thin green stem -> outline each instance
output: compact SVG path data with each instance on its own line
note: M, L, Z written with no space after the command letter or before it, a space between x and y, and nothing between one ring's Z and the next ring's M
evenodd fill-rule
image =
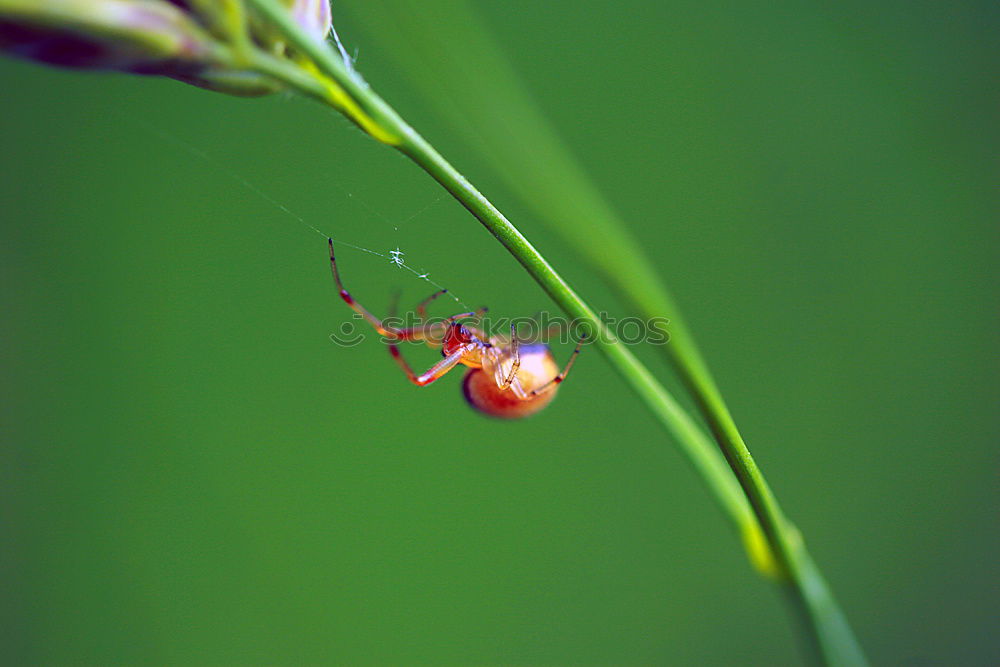
M475 216L512 254L555 302L570 316L599 332L595 343L631 387L679 441L688 457L710 484L723 507L739 525L744 525L749 517L746 503L711 443L688 415L634 355L614 337L592 310L518 230L476 189L420 136L413 132L411 141L401 146L401 150L421 166Z
M592 310L515 227L484 196L338 58L326 44L312 40L275 0L247 0L248 4L280 29L292 45L333 82L321 91L311 84L298 85L296 76L264 62L264 72L337 107L363 129L407 155L457 199L506 247L547 293L570 316L588 324L597 333L597 345L618 372L677 441L713 491L716 498L752 547L758 524L782 575L808 614L814 638L829 664L860 665L866 661L828 587L802 544L798 531L789 523L746 446L707 367L685 326L674 316L672 331L672 360L687 388L692 393L718 444L718 450L685 411L637 358L610 333ZM647 314L677 313L666 291L660 288L652 270L642 262L629 273L642 274L637 284L621 286ZM357 108L345 108L342 92ZM626 235L620 234L623 246L633 245Z
M401 139L397 148L422 167L491 231L567 314L580 320L599 333L596 337L596 343L657 416L671 431L682 445L688 457L709 483L727 514L740 526L753 521L749 506L728 470L725 462L691 418L629 350L620 343L589 307L518 230L464 177L366 85L347 73L340 60L322 46L303 36L306 41L294 43L352 96L357 96L364 110ZM265 68L262 72L280 79L292 86L299 87L301 72L270 56L260 55L254 62ZM267 16L292 37L295 31L282 10L275 16ZM308 94L324 100L324 87L311 82L300 88ZM248 0L262 13L271 0Z
M831 663L862 662L861 652L792 526L788 525L742 439L689 330L649 256L572 155L525 88L507 58L508 45L498 43L466 0L440 0L429 5L408 0L385 0L367 3L365 13L379 29L372 31L387 49L396 49L398 62L423 88L434 91L431 99L457 132L466 134L470 144L544 223L554 227L636 311L647 318L670 317L671 344L660 347L688 390L739 480L765 530L760 533L781 563L772 563L788 575L785 580L795 602L795 611L808 615L806 626ZM427 40L422 36L434 33L437 39Z
M314 76L288 61L257 50L253 50L240 56L238 62L241 66L245 65L251 67L257 71L287 85L301 93L325 103L329 103L328 89Z
M272 0L247 0L248 4L265 16L285 33L290 41L359 103L360 107L382 127L400 140L395 146L419 165L461 203L502 243L559 306L571 317L583 322L597 334L594 343L609 359L614 367L666 428L674 435L688 458L709 485L721 507L742 532L752 531L756 524L751 509L722 456L690 416L639 360L620 342L592 310L502 213L354 73L349 73L338 57L323 44L314 41L298 28L283 9ZM270 57L262 56L259 62L268 69L264 72L298 88L298 76ZM308 84L302 91L323 100L322 86Z

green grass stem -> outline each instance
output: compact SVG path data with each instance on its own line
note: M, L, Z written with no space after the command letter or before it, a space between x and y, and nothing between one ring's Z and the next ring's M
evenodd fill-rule
M865 658L834 598L804 546L798 531L789 523L744 442L712 376L668 292L661 285L652 266L633 237L576 166L540 117L532 120L529 107L527 128L536 134L575 184L576 197L569 198L585 214L571 217L564 211L553 217L563 222L565 236L576 241L577 248L647 317L668 315L671 319L670 358L714 435L717 447L647 368L609 331L590 308L509 220L359 77L326 43L314 41L296 24L277 0L247 0L248 4L280 30L292 45L324 75L324 82L307 81L295 64L258 55L253 62L261 71L335 107L368 133L406 154L469 210L512 254L567 315L600 332L595 343L616 370L675 439L741 533L759 567L769 553L776 559L775 570L803 611L814 640L829 665L865 665ZM761 550L760 530L768 548Z

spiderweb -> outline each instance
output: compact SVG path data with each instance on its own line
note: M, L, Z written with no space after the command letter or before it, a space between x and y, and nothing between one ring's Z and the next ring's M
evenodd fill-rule
M348 241L323 231L285 204L272 196L238 172L215 159L203 150L168 133L161 128L150 126L140 122L145 129L164 141L194 156L215 168L260 199L313 232L325 239L332 239L336 246L341 246L382 258L395 267L411 274L416 278L428 283L441 292L446 288L431 278L428 271L416 268L405 260L406 252L398 247L383 252ZM332 182L347 198L357 203L372 215L379 218L398 232L400 228L417 218L447 197L441 195L401 220L394 222L338 183ZM468 306L449 289L445 294L466 309L470 310Z

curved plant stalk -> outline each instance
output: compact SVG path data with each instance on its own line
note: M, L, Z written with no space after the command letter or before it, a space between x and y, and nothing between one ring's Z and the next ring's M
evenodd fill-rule
M649 316L673 316L671 358L715 436L718 449L656 379L614 336L527 240L484 196L370 89L350 65L342 48L339 56L324 40L332 28L328 0L119 0L0 0L0 49L18 56L58 65L168 76L199 86L235 95L261 95L283 89L295 89L340 111L370 136L403 152L443 186L495 235L565 312L598 333L596 344L626 381L676 439L738 529L757 569L782 581L803 610L812 637L830 664L864 664L863 655L821 576L805 550L798 532L786 519L746 447L696 346L641 248L577 166L532 104L501 57L463 3L448 5L473 30L450 40L451 67L446 78L454 86L476 91L485 103L474 113L487 144L492 144L491 163L518 174L506 174L512 185L567 236L641 312ZM485 59L499 75L486 84L478 74ZM528 184L536 180L547 185L543 202ZM416 23L430 8L423 6L409 17ZM467 54L479 56L479 69L469 65Z
M305 94L336 107L363 129L373 123L379 128L373 137L390 137L384 142L400 150L425 170L477 218L515 257L558 305L571 317L587 325L591 331L598 332L592 344L599 347L630 386L644 401L658 419L677 439L688 458L708 483L720 505L733 522L742 529L761 559L766 560L767 547L762 538L753 537L759 530L751 508L724 460L707 436L690 416L639 360L627 349L522 234L466 179L362 81L356 73L347 69L340 58L324 45L311 40L297 28L283 9L272 0L247 0L247 4L266 16L285 31L291 41L316 64L319 71L334 81L319 80L305 75L298 67L263 54L255 54L251 60L262 72ZM361 120L347 112L338 102L343 90L356 100ZM338 89L336 97L327 91Z
M273 24L315 69L315 82L307 83L282 62L259 54L251 63L265 73L340 110L369 134L406 154L462 203L513 255L566 313L599 331L597 344L619 373L674 436L715 493L716 498L739 527L757 567L785 582L806 613L816 641L829 664L865 664L864 656L826 584L805 549L798 531L789 523L748 450L702 358L666 290L661 287L653 269L633 238L577 169L542 121L535 123L556 155L579 180L579 192L589 193L590 205L584 219L600 230L602 250L589 243L581 249L615 281L615 285L648 316L670 314L673 319L670 350L673 363L698 404L720 447L716 450L696 424L637 358L610 333L596 315L514 226L491 203L365 83L327 44L312 39L275 0L247 0L247 4ZM584 239L579 218L574 220L573 239Z
M388 48L406 49L406 56L397 59L417 81L439 93L429 97L453 126L482 151L486 161L542 220L556 228L575 249L596 267L606 282L646 318L669 316L671 339L662 349L694 399L762 525L767 545L754 544L761 534L742 531L752 561L762 573L777 577L792 588L797 605L808 615L816 642L831 664L863 664L863 654L794 526L787 520L748 449L703 358L671 295L663 286L651 261L609 203L604 199L537 108L493 38L465 0L442 1L429 6L404 0L377 0L366 5L366 10L379 12L379 30L372 31ZM441 26L462 26L440 36ZM387 26L394 26L398 34L394 40ZM437 30L439 39L423 39Z

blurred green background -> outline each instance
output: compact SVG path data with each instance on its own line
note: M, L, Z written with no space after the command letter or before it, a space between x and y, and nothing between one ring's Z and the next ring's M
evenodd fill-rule
M350 316L333 291L322 238L267 200L272 198L327 234L384 253L399 246L409 262L468 301L506 316L552 309L545 296L489 235L421 171L317 104L286 96L241 101L164 80L60 71L3 60L0 263L2 322L2 653L7 664L793 664L803 657L781 594L753 573L727 523L665 435L598 354L585 355L549 410L518 424L485 420L462 404L457 373L422 391L407 383L375 340L346 350L328 339ZM478 7L541 107L650 252L685 310L748 441L790 517L799 525L872 660L879 664L996 664L997 502L997 88L995 3L775 3L768 6L714 7L695 2L537 3L521 0ZM339 31L372 84L499 205L596 308L624 314L590 270L512 196L482 157L471 153L383 46L396 29L357 0L333 7ZM405 304L426 296L429 286L377 257L344 249L341 268L356 297L378 312L401 287ZM657 372L668 373L653 349L639 351Z

